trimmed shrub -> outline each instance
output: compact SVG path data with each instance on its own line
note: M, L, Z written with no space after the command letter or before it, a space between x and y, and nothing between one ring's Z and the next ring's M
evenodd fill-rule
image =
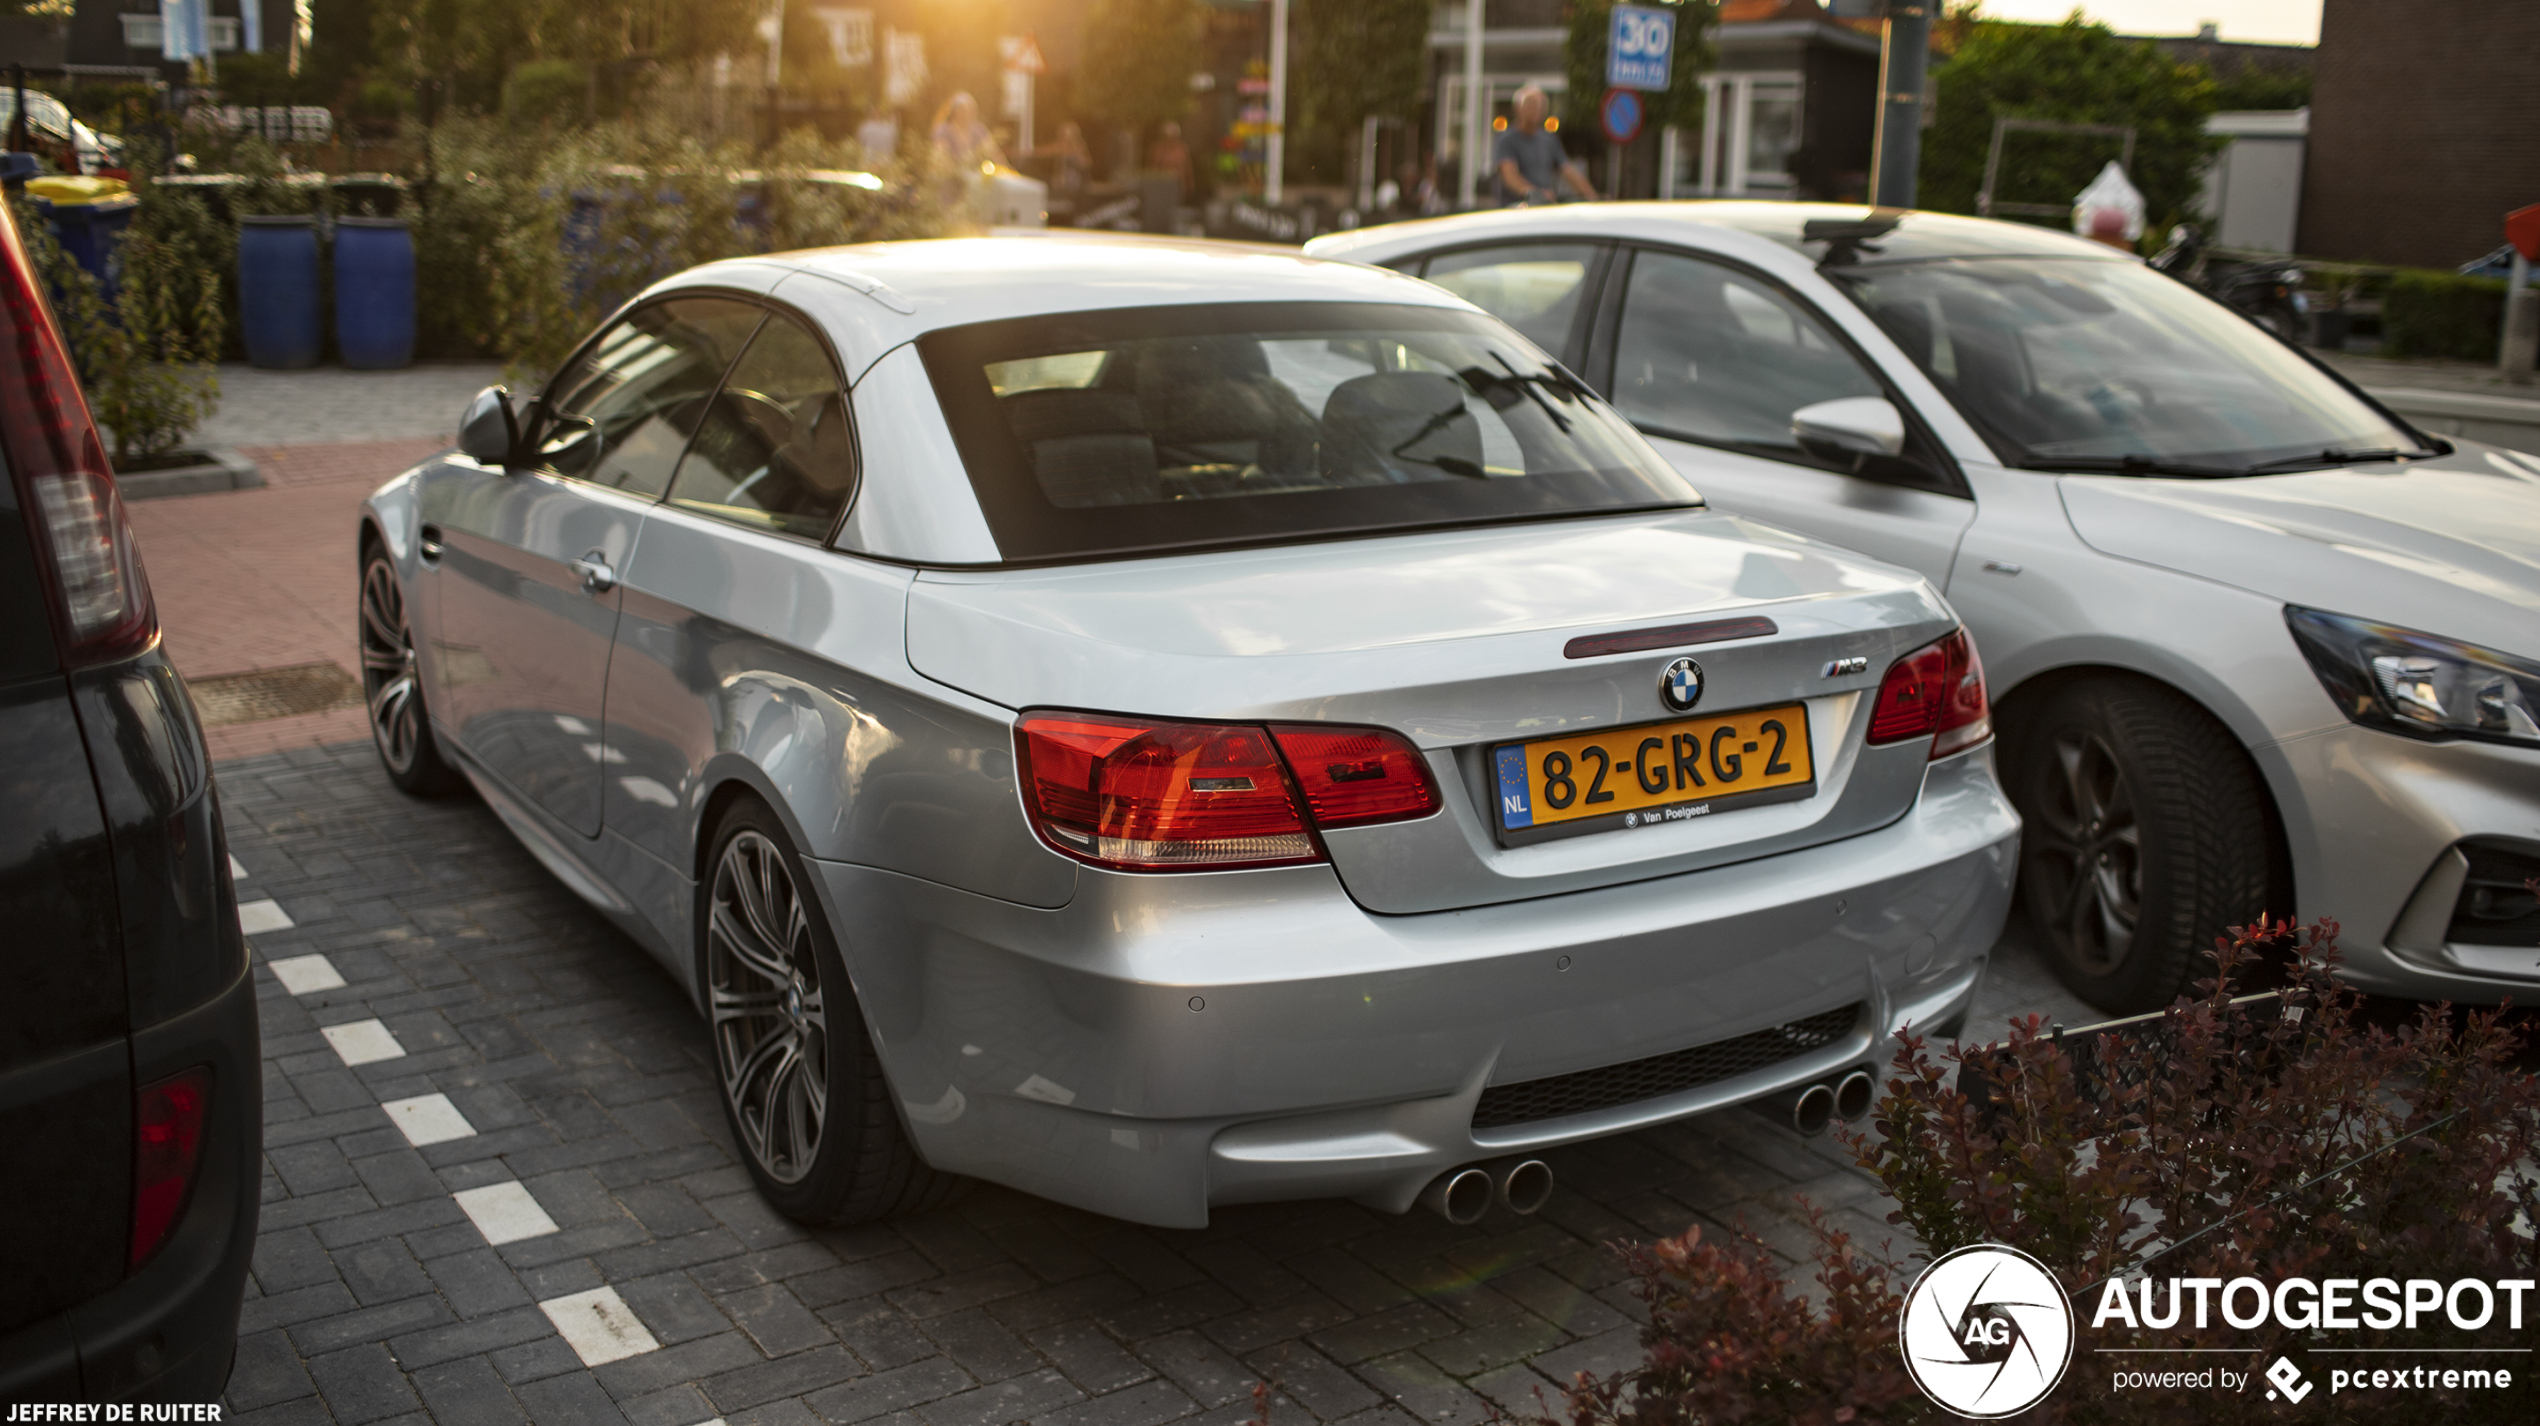
M582 64L566 60L541 60L522 63L512 70L506 96L507 114L514 123L527 126L576 124L582 121L591 94L589 73Z
M2493 362L2498 358L2506 283L2502 280L2422 269L2403 269L2391 278L2383 301L2382 324L2384 351L2390 355L2447 357Z
M63 249L30 201L16 198L16 220L34 266L51 290L56 311L93 415L112 435L112 465L126 471L176 448L218 405L216 362L224 329L220 283L192 227L146 201L121 239L117 260L117 292L110 303L96 278Z

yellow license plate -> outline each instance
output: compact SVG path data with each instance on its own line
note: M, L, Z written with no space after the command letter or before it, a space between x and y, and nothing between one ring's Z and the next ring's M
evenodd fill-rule
M1814 771L1806 708L1792 704L1501 746L1493 754L1501 840L1510 844L1584 832L1653 826L1713 813L1729 806L1798 799L1813 793Z

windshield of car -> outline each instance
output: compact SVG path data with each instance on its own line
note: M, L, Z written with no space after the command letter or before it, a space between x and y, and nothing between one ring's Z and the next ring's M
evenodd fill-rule
M2322 454L2421 454L2421 443L2303 357L2234 312L2167 276L2133 262L2068 258L2002 257L1824 269L1946 393L2007 464L2048 469L2104 469L2126 473L2235 475L2321 462Z
M999 549L1008 559L1038 559L1700 504L1698 496L1608 406L1494 318L1454 309L1357 303L1247 303L1110 310L994 322L935 331L918 344Z

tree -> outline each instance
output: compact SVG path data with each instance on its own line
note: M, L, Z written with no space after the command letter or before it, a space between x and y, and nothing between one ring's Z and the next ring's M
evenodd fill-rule
M2083 22L2078 15L2057 26L1977 21L1952 60L1937 71L1937 114L1922 138L1918 205L1941 211L1974 213L1997 116L2134 127L2136 133L2130 181L2143 193L2155 232L2196 208L2205 164L2223 142L2204 133L2204 121L2216 108L2216 86L2203 66L2173 61L2151 42L2122 39L2104 25ZM2007 139L1995 196L2005 201L2057 203L2076 195L2121 148L2115 137L2014 133Z
M1292 25L1295 46L1289 90L1296 100L1291 124L1351 139L1369 116L1413 118L1427 80L1427 35L1433 11L1432 0L1298 0Z
M1181 118L1191 107L1190 75L1201 65L1201 13L1195 0L1097 0L1087 18L1078 90L1079 105L1088 116L1142 131L1150 126Z
M1691 0L1667 6L1678 13L1671 55L1670 84L1666 91L1642 93L1646 131L1699 124L1703 110L1702 76L1714 67L1717 53L1709 38L1718 16L1716 0ZM1607 89L1608 36L1614 0L1572 0L1564 46L1564 66L1568 85L1560 112L1563 124L1582 132L1595 132L1600 122L1598 108Z

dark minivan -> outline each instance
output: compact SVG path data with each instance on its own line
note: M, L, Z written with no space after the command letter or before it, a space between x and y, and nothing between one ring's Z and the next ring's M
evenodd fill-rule
M184 684L161 649L155 609L99 438L13 219L0 204L0 681L0 1401L217 1401L228 1375L259 1210L261 1058L254 997L203 734Z

